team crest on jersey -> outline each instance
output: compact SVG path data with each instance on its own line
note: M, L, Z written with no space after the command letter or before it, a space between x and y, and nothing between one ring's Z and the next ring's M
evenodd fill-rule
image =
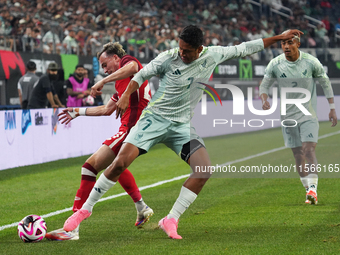
M307 72L307 68L303 73L302 71L303 76L306 76Z

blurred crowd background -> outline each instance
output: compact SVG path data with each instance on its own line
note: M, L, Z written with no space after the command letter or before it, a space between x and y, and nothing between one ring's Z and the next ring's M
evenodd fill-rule
M273 36L291 28L297 28L304 32L301 42L303 48L334 48L340 46L340 1L300 0L276 0L272 1L264 0L259 1L245 0L146 0L109 0L105 1L83 0L0 0L0 49L16 51L24 51L62 54L95 55L105 42L120 42L129 54L138 57L154 57L160 52L177 46L177 36L180 30L186 25L194 23L199 25L203 29L205 37L204 45L234 45L244 41ZM275 45L259 58L270 59L278 54L279 45Z

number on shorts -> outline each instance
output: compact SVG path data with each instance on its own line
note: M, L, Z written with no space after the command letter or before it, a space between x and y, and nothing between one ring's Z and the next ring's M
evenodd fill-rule
M149 123L142 129L143 131L146 130L152 123L153 122L149 119L147 119L145 120Z

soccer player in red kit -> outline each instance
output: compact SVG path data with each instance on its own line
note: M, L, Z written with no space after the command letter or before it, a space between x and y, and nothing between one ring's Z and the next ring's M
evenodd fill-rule
M116 110L116 103L125 90L130 81L133 77L142 67L141 63L135 58L126 54L120 43L108 43L103 46L102 51L97 54L99 62L105 73L109 75L91 87L91 96L101 95L103 86L108 82L116 81L115 86L117 92L114 94L106 105L88 108L65 108L59 115L62 124L67 124L73 119L79 116L109 116ZM87 199L96 181L96 177L99 172L110 165L118 153L127 135L139 118L143 110L151 99L151 94L147 80L136 92L131 95L128 109L122 117L119 132L102 143L104 144L92 155L88 158L82 168L82 175L80 187L76 194L73 207L73 212L78 211ZM124 189L131 197L135 203L137 211L137 219L135 225L138 227L142 226L153 214L153 210L145 204L143 200L134 178L130 171L126 169L119 179L119 182ZM50 232L46 234L46 238L52 240L79 240L79 227L72 231L68 232L61 228Z

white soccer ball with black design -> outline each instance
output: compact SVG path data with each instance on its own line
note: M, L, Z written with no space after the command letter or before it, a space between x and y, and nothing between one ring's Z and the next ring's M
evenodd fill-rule
M42 240L45 236L47 231L46 223L44 219L40 216L36 215L28 215L21 220L18 225L18 234L20 239L24 242L38 242Z

